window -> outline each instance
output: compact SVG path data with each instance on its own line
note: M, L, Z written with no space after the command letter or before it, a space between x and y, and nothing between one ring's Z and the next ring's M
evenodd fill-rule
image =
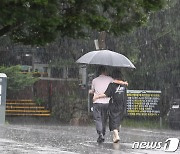
M51 77L54 78L63 78L64 69L62 68L58 68L52 67L51 70Z
M78 68L68 68L68 78L78 78L79 72Z

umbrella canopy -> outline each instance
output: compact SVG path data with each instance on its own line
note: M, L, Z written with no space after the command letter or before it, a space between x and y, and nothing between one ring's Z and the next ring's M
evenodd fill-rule
M109 50L100 50L96 51L92 51L87 53L81 57L76 61L77 63L86 64L90 64L103 65L116 67L120 67L135 68L135 67L129 59L123 55Z

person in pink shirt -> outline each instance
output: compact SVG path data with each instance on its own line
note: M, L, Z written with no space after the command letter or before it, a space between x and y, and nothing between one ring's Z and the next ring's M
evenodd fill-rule
M103 141L105 140L104 138L106 131L106 126L108 115L108 107L110 98L106 97L104 97L102 98L96 99L93 103L93 115L96 126L97 134L99 135L97 141L99 143L105 142ZM99 94L103 94L106 90L108 86L112 81L113 83L113 78L107 75L107 71L105 67L104 66L100 66L98 70L100 75L96 78L92 80L92 84L91 89L89 92L93 94L95 95L93 96L98 96ZM128 84L127 82L119 81L122 84Z
M119 70L115 70L112 75L115 80L111 83L109 84L107 89L106 90L104 94L100 94L93 97L93 101L95 101L100 98L109 97L111 98L109 104L109 111L108 109L109 117L109 129L112 133L113 131L113 141L114 143L118 143L120 141L119 132L119 127L123 119L123 118L127 113L127 89L126 85L120 84L115 81L121 81L122 79L122 74Z

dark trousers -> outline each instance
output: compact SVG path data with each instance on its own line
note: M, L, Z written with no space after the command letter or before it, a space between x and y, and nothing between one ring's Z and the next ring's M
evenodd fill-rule
M100 134L102 133L104 136L106 132L106 127L108 115L108 104L98 103L94 103L93 106L93 113L94 119L96 126L97 133Z
M110 131L114 131L112 130L117 129L119 132L119 127L121 122L123 118L123 106L119 104L113 103L109 103L109 127Z

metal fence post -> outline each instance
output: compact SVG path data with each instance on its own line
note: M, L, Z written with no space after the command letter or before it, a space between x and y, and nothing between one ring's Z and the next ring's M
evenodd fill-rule
M5 124L5 117L6 103L6 96L7 82L7 78L6 74L2 73L0 73L0 124Z

